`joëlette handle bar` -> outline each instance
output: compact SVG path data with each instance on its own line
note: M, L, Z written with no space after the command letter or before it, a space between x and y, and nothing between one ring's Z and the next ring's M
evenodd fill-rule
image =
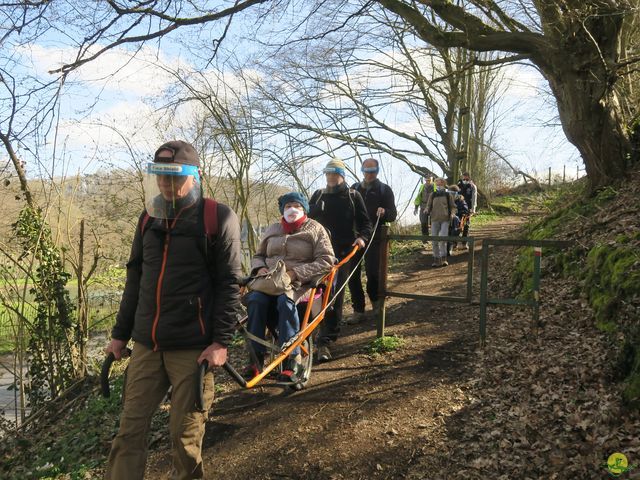
M111 351L106 357L102 365L100 378L102 395L106 398L110 397L109 373L112 365L115 360L114 354ZM201 411L204 403L203 398L203 391L204 377L209 366L208 362L205 360L199 365L198 372L198 381L196 385L196 407ZM227 362L222 366L235 381L244 387L247 384L240 374ZM126 350L129 356L131 355L131 349L127 348Z
M332 274L334 272L333 271L337 271L338 269L349 261L361 247L357 245L355 245L348 255L344 257L341 261L332 268Z
M113 362L115 361L115 357L113 353L109 352L104 361L102 365L100 378L101 386L101 392L104 398L109 398L110 396L109 373ZM129 357L132 352L130 348L125 348Z
M198 410L204 410L204 378L209 367L209 364L207 360L203 360L203 362L199 365L196 386L196 396L195 405ZM234 368L229 362L225 362L223 365L224 370L242 387L246 387L246 381Z

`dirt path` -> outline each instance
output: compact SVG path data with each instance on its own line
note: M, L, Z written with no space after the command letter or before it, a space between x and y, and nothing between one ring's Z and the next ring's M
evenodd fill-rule
M271 479L294 478L319 479L414 478L442 478L422 471L420 458L440 454L452 432L448 419L472 400L461 388L471 375L469 363L477 354L478 308L471 305L395 299L389 299L387 314L387 335L397 334L407 342L400 350L384 356L369 356L363 350L375 337L374 321L343 327L343 335L334 348L334 361L316 366L306 390L291 394L279 388L266 386L244 391L232 386L216 401L206 432L203 453L208 478L225 479ZM414 251L409 260L394 266L389 281L389 289L416 293L464 295L468 253L457 253L447 269L431 269L431 255ZM147 479L167 478L171 463L164 439L161 447L152 454ZM522 222L523 218L508 218L496 224L474 229L473 234L478 237L506 237ZM475 296L478 290L478 271L476 267Z

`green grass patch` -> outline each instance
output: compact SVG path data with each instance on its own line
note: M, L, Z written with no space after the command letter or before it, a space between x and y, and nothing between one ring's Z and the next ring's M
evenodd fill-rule
M473 216L471 222L472 226L471 233L472 235L472 229L476 227L480 227L497 221L504 216L504 215L494 211L486 210L482 210Z
M520 195L505 195L494 198L490 203L490 209L497 214L510 215L522 213L526 207L530 204L530 196Z
M404 346L405 342L401 337L394 335L390 336L385 336L378 338L374 339L366 348L367 353L374 355L388 353L399 349Z

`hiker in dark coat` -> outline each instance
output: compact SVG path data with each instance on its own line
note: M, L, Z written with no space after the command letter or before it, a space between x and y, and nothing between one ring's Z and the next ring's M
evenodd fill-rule
M461 193L469 209L469 215L463 228L462 237L468 237L469 235L470 225L472 216L475 215L477 207L477 187L473 181L472 181L468 172L464 172L461 179L458 184ZM463 241L463 247L468 249L467 243Z
M156 152L153 163L149 164L145 176L145 210L140 217L133 241L122 300L107 350L118 360L126 353L126 345L131 338L134 343L127 371L119 429L112 443L106 471L106 479L143 479L147 456L148 434L152 417L170 387L172 388L169 428L173 452L172 456L173 478L204 478L201 450L205 424L214 396L213 372L205 374L202 411L195 408L198 365L206 360L210 367L223 366L227 357L227 347L232 340L239 306L239 279L241 271L240 225L234 212L227 206L202 197L198 156L193 146L181 140L164 143Z
M394 194L390 186L383 183L377 178L380 170L379 163L376 159L370 158L362 162L363 181L352 186L363 198L371 223L374 224L379 216L378 226L366 253L359 251L354 257L354 264L356 264L364 254L365 271L367 282L366 291L372 306L372 315L376 314L379 308L380 303L378 298L381 243L380 239L382 224L395 221L397 215ZM349 282L354 313L353 317L344 323L357 323L365 318L365 298L361 275L361 265L357 266Z
M318 190L311 196L310 203L309 216L324 226L330 233L332 246L336 257L341 261L357 244L362 250L370 239L372 226L362 196L356 191L349 188L345 182L345 163L338 159L330 160L324 169L327 184L326 188ZM321 325L318 340L318 362L324 362L330 360L331 356L329 345L337 340L342 320L342 312L344 293L343 289L336 296L334 305L326 313L325 318ZM337 279L334 286L340 288L346 281L352 266L350 261L338 270Z

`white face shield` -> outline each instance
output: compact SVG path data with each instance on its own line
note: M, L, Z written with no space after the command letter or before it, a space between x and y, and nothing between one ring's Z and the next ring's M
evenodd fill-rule
M173 163L149 163L144 173L143 186L145 194L145 206L149 216L162 219L176 218L182 210L194 204L200 199L201 193L199 173L196 166Z

